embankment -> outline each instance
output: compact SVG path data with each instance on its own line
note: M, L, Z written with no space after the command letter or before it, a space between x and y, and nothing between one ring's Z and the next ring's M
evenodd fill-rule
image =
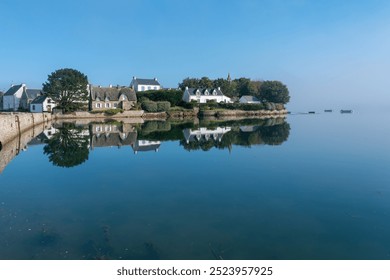
M0 113L0 147L6 143L12 140L19 135L36 126L51 121L52 118L50 113Z

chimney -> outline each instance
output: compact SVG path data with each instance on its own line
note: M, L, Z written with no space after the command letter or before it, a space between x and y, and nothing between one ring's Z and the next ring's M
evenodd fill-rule
M112 88L112 84L111 85L110 83L109 88Z
M157 81L157 78L154 78L155 81Z
M187 87L186 85L185 90L188 90L188 86Z
M220 91L221 90L220 87L216 88Z
M136 80L136 76L133 76L133 80Z

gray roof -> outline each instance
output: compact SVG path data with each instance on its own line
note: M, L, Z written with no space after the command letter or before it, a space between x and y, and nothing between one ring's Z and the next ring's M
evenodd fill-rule
M135 78L135 80L136 80L138 84L145 85L151 85L158 86L161 84L156 80L158 79L149 79Z
M126 133L126 138L122 138L119 133L113 133L107 134L103 133L99 135L95 134L92 137L92 147L101 147L126 146L130 146L134 144L136 140L137 136L137 132L128 132L130 133Z
M127 97L129 101L137 101L137 98L134 90L130 88L126 87L96 87L92 86L91 89L91 96L92 100L96 100L98 98L103 101L107 98L111 101L119 101L119 99L122 94L126 96Z
M188 91L190 95L196 95L196 91L198 90L200 91L200 95L206 95L206 90L208 91L209 95L213 95L213 91L215 90L216 91L216 95L223 95L222 91L220 89L216 88L215 89L209 88L208 89L204 88L188 88Z
M47 97L46 95L42 95L37 97L30 103L33 104L42 104L45 100Z
M25 92L28 99L34 99L39 96L42 95L42 90L40 89L26 89Z
M245 95L244 95L240 98L243 98L247 100L249 102L260 102L260 101L257 97Z
M156 151L158 148L159 150L160 144L151 144L149 145L141 146L137 146L133 145L132 147L135 152L139 152Z
M15 94L23 85L21 84L19 85L15 85L10 88L4 95L7 96L11 96Z

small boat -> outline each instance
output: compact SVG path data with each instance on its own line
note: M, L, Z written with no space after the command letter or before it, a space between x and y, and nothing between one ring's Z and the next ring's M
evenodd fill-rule
M315 114L315 111L310 111L307 113L311 114Z
M351 113L354 111L350 110L340 110L340 113Z
M325 109L324 112L333 112L333 110L331 109Z

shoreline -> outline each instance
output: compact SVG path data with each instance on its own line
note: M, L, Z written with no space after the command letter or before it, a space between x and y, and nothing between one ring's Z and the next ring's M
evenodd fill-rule
M81 122L99 122L113 120L119 121L124 123L141 124L147 121L165 121L170 120L174 121L203 120L209 121L214 120L229 120L256 119L279 118L284 118L287 114L287 110L275 111L260 110L256 111L226 110L210 110L197 112L197 110L191 111L182 111L151 113L146 113L142 110L137 111L127 111L113 115L108 115L104 113L76 112L66 114L58 113L54 114L46 113L14 112L0 112L0 119L1 130L0 137L0 147L11 141L16 137L29 129L38 125L44 125L50 122L76 121Z

